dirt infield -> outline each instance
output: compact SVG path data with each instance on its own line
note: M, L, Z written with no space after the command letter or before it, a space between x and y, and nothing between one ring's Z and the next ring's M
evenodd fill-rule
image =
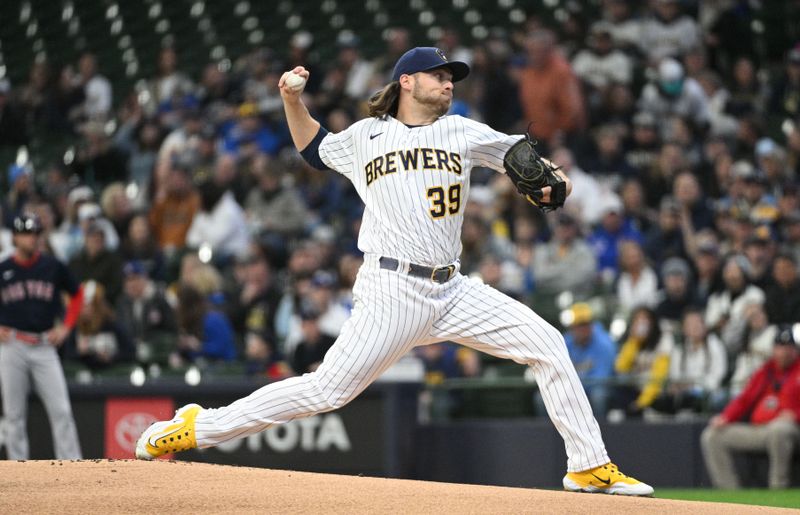
M757 513L789 513L789 510L728 504L628 498L527 489L494 487L318 474L181 462L158 461L154 462L94 460L80 461L54 461L0 462L0 512L7 513L244 513L323 513L328 514L351 513L454 513L509 514L532 513L663 513L678 514Z

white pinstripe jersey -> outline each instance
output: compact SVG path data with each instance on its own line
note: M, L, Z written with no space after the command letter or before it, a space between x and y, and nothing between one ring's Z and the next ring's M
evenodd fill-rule
M509 148L523 136L502 134L481 123L455 115L441 117L430 125L409 127L392 117L363 119L338 134L327 134L320 144L319 153L324 164L344 175L353 183L365 206L358 244L360 251L397 258L424 265L438 266L454 262L461 253L461 230L465 205L468 197L470 171L473 166L484 166L504 173L503 158Z

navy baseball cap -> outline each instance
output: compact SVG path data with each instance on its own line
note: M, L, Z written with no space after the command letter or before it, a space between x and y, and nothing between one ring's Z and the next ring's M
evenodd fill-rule
M774 340L775 345L797 345L797 340L795 339L793 327L791 324L782 324L778 326L778 331Z
M18 234L37 234L42 232L43 228L40 220L38 216L32 213L24 213L15 217L13 221L13 233Z
M315 287L332 288L336 285L336 279L334 275L327 271L319 270L314 273L311 278L311 285Z
M459 61L449 61L443 52L439 49L435 47L415 47L402 55L395 65L392 75L392 81L398 81L402 74L406 74L410 75L419 72L433 70L439 68L448 68L453 75L452 82L457 82L465 78L469 73L470 69L466 63Z
M133 275L140 276L146 275L146 270L142 262L137 260L132 260L127 262L124 266L123 271L124 276L128 277Z

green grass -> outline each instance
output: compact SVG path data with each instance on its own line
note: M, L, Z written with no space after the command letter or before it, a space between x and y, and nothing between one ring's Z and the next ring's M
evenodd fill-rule
M657 488L655 494L656 498L700 501L719 502L792 508L800 509L800 489L796 488L788 490L774 491L763 489L751 489L730 491L706 489L671 489Z

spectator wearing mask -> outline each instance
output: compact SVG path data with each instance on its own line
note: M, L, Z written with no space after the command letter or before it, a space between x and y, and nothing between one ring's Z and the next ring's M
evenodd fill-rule
M620 411L614 416L625 415L639 416L645 408L649 407L662 392L669 373L670 358L674 342L671 332L661 330L658 317L652 309L645 307L638 307L631 313L629 329L622 339L622 345L614 363L614 369L620 381L612 401L612 408Z
M729 403L721 413L711 419L701 438L704 460L713 484L716 488L733 489L740 488L741 482L735 471L733 456L736 450L765 451L769 457L768 485L772 489L781 489L790 487L790 473L793 453L800 436L800 355L792 327L787 325L781 327L775 339L771 359L756 371L741 393Z
M673 116L678 116L690 121L693 127L702 129L710 122L709 101L700 85L694 78L686 77L682 65L673 58L665 58L659 63L656 81L645 84L638 102L638 108L643 111L650 112L661 124L662 129L666 131L668 120Z

